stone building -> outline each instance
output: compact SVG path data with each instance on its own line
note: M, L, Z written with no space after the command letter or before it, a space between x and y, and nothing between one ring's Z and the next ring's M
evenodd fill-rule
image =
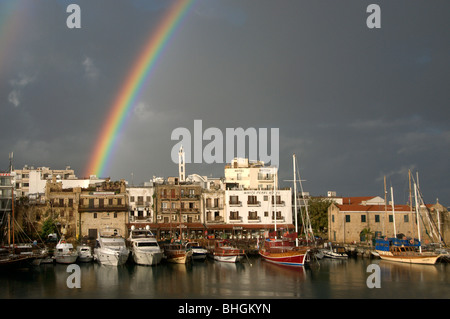
M328 239L333 242L348 243L365 241L369 240L369 232L371 237L386 236L390 237L394 236L394 220L395 222L395 233L402 234L407 237L412 237L417 236L416 212L408 205L394 205L394 217L392 207L390 203L385 204L384 198L378 197L348 197L335 199L328 209Z
M97 236L103 229L108 228L117 229L122 236L128 237L128 230L126 226L128 221L129 211L128 199L125 180L115 182L107 181L97 184L95 188L87 189L83 189L80 194L78 210L79 218L77 227L78 231L77 233L78 237L93 239L97 238Z
M183 238L190 238L202 233L205 228L202 222L201 203L202 186L197 183L187 182L180 182L178 178L174 177L169 177L164 183L156 184L155 187L156 194L154 206L155 207L156 223L151 225L151 229L157 233L159 237L169 237L173 234L178 234L183 233Z
M100 231L107 227L118 229L123 236L127 235L126 223L128 222L128 199L126 191L126 186L124 181L116 182L112 182L108 180L104 182L93 184L87 188L76 187L74 188L63 188L62 183L53 178L53 181L48 181L46 185L45 196L47 198L45 214L44 216L37 215L34 217L42 222L46 219L50 217L54 219L61 234L65 235L66 239L95 239Z

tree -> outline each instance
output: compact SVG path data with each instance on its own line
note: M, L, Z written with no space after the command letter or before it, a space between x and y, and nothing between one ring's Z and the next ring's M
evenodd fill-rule
M57 229L55 221L51 217L44 221L40 235L41 238L45 239L47 238L49 234L56 233L57 231Z
M318 197L308 199L308 210L311 223L315 235L322 235L326 234L328 225L328 207L333 203L330 199ZM305 212L304 207L302 207L302 212Z

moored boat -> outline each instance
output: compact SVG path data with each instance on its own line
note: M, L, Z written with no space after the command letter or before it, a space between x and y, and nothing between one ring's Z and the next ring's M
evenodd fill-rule
M77 247L78 257L78 261L81 262L92 262L94 258L91 247L85 244L83 244Z
M321 250L326 258L339 259L348 259L348 256L346 252L344 247L337 245L332 245L330 242L329 244L329 248L325 248Z
M165 256L167 261L173 263L182 263L180 264L186 263L191 261L192 254L192 250L191 249L187 249L183 244L179 243L168 243L170 244L165 244L163 247Z
M235 263L241 261L245 255L244 251L233 246L232 246L230 242L225 240L219 240L215 242L214 250L209 253L213 259L217 261Z
M441 254L433 252L422 252L417 250L420 248L420 241L411 239L412 240L403 240L395 238L384 238L382 239L376 239L376 244L375 248L379 256L383 260L394 261L398 262L416 264L427 264L434 265L441 256Z
M132 257L135 263L139 265L156 265L160 263L163 257L163 252L158 243L153 233L148 229L135 229L133 225L129 235L128 241L131 251Z
M67 241L63 238L62 237L56 246L54 253L54 257L56 262L58 263L67 264L75 263L78 257L78 254L71 243L65 242Z
M265 261L277 264L288 266L303 266L308 261L309 255L309 247L296 247L295 242L287 240L279 239L268 239L264 242L264 246L259 252L259 254Z
M99 234L94 251L95 257L97 261L101 264L105 265L118 266L125 264L129 256L129 251L126 245L125 240L119 233L116 229L112 230L108 228L104 230Z
M208 250L201 246L200 245L198 242L189 242L185 244L186 248L193 250L192 251L193 255L192 255L194 260L205 260L207 256Z

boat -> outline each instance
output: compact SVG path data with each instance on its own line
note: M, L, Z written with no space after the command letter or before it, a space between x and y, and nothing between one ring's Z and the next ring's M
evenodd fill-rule
M422 252L420 224L419 209L418 188L416 183L414 183L415 204L418 232L419 239L398 239L395 224L395 215L394 206L393 189L391 186L391 193L393 217L394 237L390 238L385 237L376 239L376 244L375 249L378 253L381 259L391 261L414 264L425 264L434 265L441 256L441 254L434 252Z
M92 250L92 248L86 244L83 244L77 247L78 259L79 262L91 262L94 260L94 256Z
M189 242L185 244L185 247L192 250L194 260L205 260L207 256L208 252L208 250L203 247L197 242Z
M190 262L193 253L191 249L186 248L186 246L180 242L181 243L170 243L164 244L163 248L164 250L164 254L167 262L176 263L181 264Z
M245 255L244 251L233 246L232 246L230 242L226 240L219 240L215 242L215 246L213 250L209 253L212 258L217 261L224 262L235 263L241 261Z
M271 238L265 240L264 244L264 248L259 251L259 255L266 261L277 264L281 265L290 266L304 266L305 263L309 261L309 247L300 247L296 246L294 241L290 240L280 239L269 239Z
M57 263L68 264L75 263L78 257L78 253L74 248L72 244L67 242L64 238L61 238L57 245L56 245L54 253L54 258Z
M348 256L343 246L335 245L331 245L333 244L329 243L329 249L327 248L325 248L321 250L323 253L324 257L328 258L337 259L348 259Z
M277 238L276 233L277 228L276 223L276 218L274 219L275 223L275 229L273 237L270 237L266 239L263 246L259 251L259 255L266 261L276 264L287 266L301 267L310 261L312 254L310 246L300 246L298 242L297 199L297 188L296 157L293 153L294 196L295 198L294 204L295 232L291 234L284 234L281 238ZM302 224L306 225L305 230L307 241L309 244L310 238L314 239L307 206L305 204L306 218L306 222L304 219ZM300 177L299 180L302 194L303 190ZM276 211L276 201L273 210ZM276 190L275 184L273 189ZM274 200L276 197L274 193Z
M427 264L434 265L437 261L442 255L438 253L432 252L423 252L419 251L421 246L420 241L416 239L412 239L408 240L406 239L388 238L377 238L375 248L381 259L383 260L415 264Z
M128 240L128 242L134 262L139 265L156 265L160 263L163 257L163 252L158 243L153 233L148 229L136 229L132 226Z
M103 265L118 266L125 264L129 256L129 250L126 246L125 239L119 233L117 229L112 230L108 228L99 233L94 250L94 253L96 261Z

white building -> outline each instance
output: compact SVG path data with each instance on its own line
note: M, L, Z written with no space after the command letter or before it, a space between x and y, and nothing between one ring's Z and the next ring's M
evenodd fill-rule
M137 187L131 186L127 186L127 191L129 206L129 213L130 211L129 220L130 223L150 223L154 222L153 198L154 192L154 186L141 186Z
M14 170L16 175L15 180L16 181L15 188L15 196L18 197L26 196L32 199L44 196L47 181L51 181L54 180L62 183L62 188L65 189L79 187L88 189L89 185L99 183L105 181L105 179L98 179L94 174L87 179L81 179L77 178L73 170L68 166L64 169L51 169L48 167L40 167L34 168L33 166L29 167L26 165L21 169Z
M231 163L225 166L225 183L227 189L273 189L273 184L276 188L278 184L276 175L277 169L276 167L264 166L264 162L260 161L250 161L246 158L234 158Z

